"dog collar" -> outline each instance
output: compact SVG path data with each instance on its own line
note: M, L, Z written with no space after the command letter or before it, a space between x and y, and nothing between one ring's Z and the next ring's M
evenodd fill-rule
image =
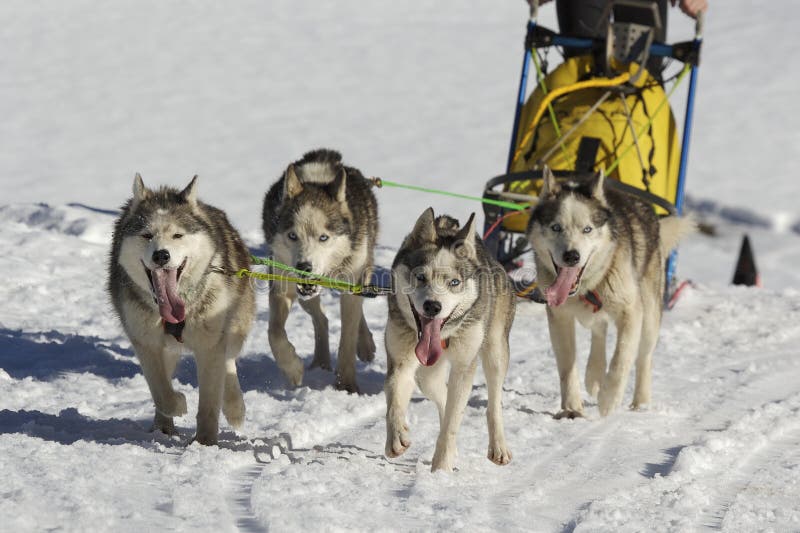
M162 319L163 328L165 334L172 335L179 343L183 343L182 334L183 330L185 326L185 320L178 323L171 323L166 321Z

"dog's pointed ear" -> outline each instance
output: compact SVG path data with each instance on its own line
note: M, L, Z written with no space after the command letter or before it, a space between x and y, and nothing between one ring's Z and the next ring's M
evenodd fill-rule
M150 194L149 188L148 190L143 182L141 175L137 172L135 176L132 189L133 195L132 206L135 206L142 201L148 198Z
M605 203L604 185L605 181L605 170L600 170L594 177L590 179L588 183L592 198L599 200L601 203Z
M474 258L476 256L475 239L475 213L473 212L464 226L459 231L456 235L455 253L462 257L470 257Z
M433 208L429 207L422 213L416 222L411 234L414 239L418 242L435 242L436 238L435 224L435 220Z
M344 167L342 167L341 171L334 182L334 187L335 195L337 200L341 205L346 203L347 174L347 173Z
M192 206L197 206L197 187L198 175L194 175L192 179L188 185L180 192L179 196L185 201Z
M560 191L560 186L556 180L552 170L546 165L543 166L543 184L540 197L545 198L557 195Z
M294 164L290 164L285 172L284 181L284 198L294 198L302 192L303 186L295 171Z

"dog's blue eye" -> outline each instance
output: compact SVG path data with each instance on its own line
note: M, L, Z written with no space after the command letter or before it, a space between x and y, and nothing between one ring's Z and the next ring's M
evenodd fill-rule
M416 279L421 282L425 282L426 280L425 274L419 273L415 275Z
M557 224L552 224L550 227L551 230L555 232L560 232L562 231L562 227L559 224L555 223Z
M593 229L591 226L587 226L583 228L583 233L587 233L586 234L590 233Z
M320 235L319 240L321 242L326 242L329 238L329 236L325 234L321 234L323 235Z
M152 240L153 236L153 234L151 233L145 233L140 236L146 240Z
M183 237L183 234L178 233L176 233L172 235L174 239L179 239Z
M288 235L287 235L290 240L297 240L298 237L296 233L294 232L289 232Z
M453 287L460 285L461 281L458 279L452 279L449 283L450 286Z

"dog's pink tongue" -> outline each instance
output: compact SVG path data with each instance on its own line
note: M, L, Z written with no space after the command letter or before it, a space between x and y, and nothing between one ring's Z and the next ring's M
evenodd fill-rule
M422 330L422 334L415 348L415 353L420 363L426 366L431 366L436 363L443 351L441 337L441 329L443 321L441 318L430 319L420 315L420 321Z
M178 294L177 273L177 269L155 269L151 271L152 273L152 278L161 317L167 322L174 323L181 323L185 318L185 308L184 303Z
M552 285L545 289L545 293L548 305L552 307L560 306L566 301L573 286L576 282L580 271L580 267L562 267L556 279Z

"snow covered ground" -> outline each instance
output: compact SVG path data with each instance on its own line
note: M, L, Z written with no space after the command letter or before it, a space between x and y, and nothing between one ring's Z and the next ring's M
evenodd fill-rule
M193 415L178 420L180 439L148 433L153 408L147 386L102 288L114 210L128 196L134 171L148 182L180 185L199 172L201 198L228 211L253 248L262 246L259 217L262 193L288 163L310 148L331 145L368 174L479 195L484 180L504 169L527 8L522 1L320 2L173 3L149 1L10 2L0 4L0 117L0 477L0 531L317 530L689 531L698 529L800 531L800 307L800 216L793 156L800 148L794 71L778 63L800 53L793 31L800 18L800 6L791 1L713 2L707 23L688 187L692 207L717 229L717 237L695 236L681 247L679 273L697 282L665 318L654 367L654 403L646 412L622 411L601 420L591 400L584 420L554 421L560 393L542 306L521 303L512 333L512 361L504 391L506 430L514 460L502 469L486 461L486 389L479 371L459 436L458 472L448 476L428 472L438 427L434 406L417 395L410 408L412 448L397 461L383 458L386 358L382 348L385 301L366 301L367 319L380 347L376 362L358 367L363 396L336 392L329 372L311 371L301 389L288 389L268 349L266 296L260 294L258 318L239 365L248 416L240 433L224 428L220 447L187 446L195 428ZM389 266L398 242L427 204L462 218L478 206L458 200L385 190L378 192L383 222L379 266ZM751 235L765 289L728 287L742 233ZM287 325L299 351L311 357L310 320L297 310ZM192 358L185 358L177 370L177 385L196 411L197 387ZM690 38L692 25L673 9L671 35ZM335 294L324 299L330 318L337 317ZM550 24L553 7L547 6L541 16ZM589 339L580 336L582 363Z

